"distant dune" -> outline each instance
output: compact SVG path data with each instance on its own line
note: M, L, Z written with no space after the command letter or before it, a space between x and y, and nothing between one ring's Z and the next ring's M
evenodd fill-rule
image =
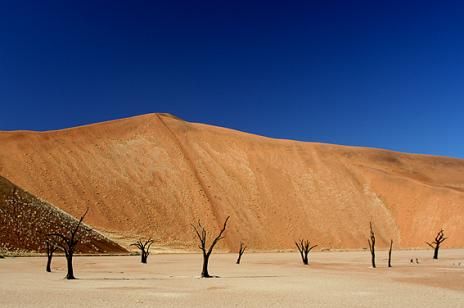
M77 217L88 207L92 208L86 222L123 243L140 236L154 236L159 246L170 248L196 248L190 224L199 218L214 230L230 214L230 227L222 247L235 250L240 240L246 241L251 249L268 250L293 248L294 240L301 237L309 238L321 248L366 248L370 220L374 223L380 247L392 238L398 247L407 248L422 247L443 227L449 239L444 247L464 247L464 160L422 155L403 154L384 150L272 139L223 128L187 122L166 114L150 114L136 117L50 132L0 132L0 174L31 193Z

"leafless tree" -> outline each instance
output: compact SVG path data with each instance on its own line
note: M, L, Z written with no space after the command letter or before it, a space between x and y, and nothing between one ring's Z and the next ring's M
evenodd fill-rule
M376 268L375 257L375 240L376 242L375 234L373 229L372 222L370 222L370 239L368 239L369 249L370 249L372 266L374 268Z
M304 240L302 239L298 241L295 241L295 243L298 249L302 259L304 265L308 265L309 263L309 258L308 256L310 251L314 248L318 246L319 245L315 245L311 246L309 240Z
M393 240L390 241L390 246L388 256L388 267L392 267L391 262L392 248L393 244Z
M59 248L52 240L48 240L45 242L46 246L47 260L46 270L47 272L51 272L51 264L54 252Z
M445 241L448 238L444 236L444 231L442 228L437 234L433 242L432 243L426 242L427 245L434 249L434 254L433 259L438 259L438 254L441 243Z
M202 278L211 278L208 272L208 266L209 258L215 246L220 240L224 238L223 234L226 228L228 220L229 220L230 216L228 216L225 221L222 228L219 233L210 244L209 248L207 248L207 232L204 226L198 220L197 224L191 224L200 242L199 248L202 250L203 256L203 265L201 275Z
M79 221L76 226L72 229L65 233L51 233L47 236L54 238L55 243L64 251L66 257L67 263L67 272L66 279L70 280L75 279L73 268L73 264L72 262L76 247L80 240L77 235L83 221L89 210L88 207L85 212L81 217Z
M150 253L150 249L151 245L155 242L151 238L147 239L149 240L143 241L141 239L130 245L132 246L136 246L141 252L141 263L142 263L146 264L147 262L148 257Z
M236 264L240 264L241 258L247 247L243 242L240 242L239 252L238 253L238 257L236 263Z

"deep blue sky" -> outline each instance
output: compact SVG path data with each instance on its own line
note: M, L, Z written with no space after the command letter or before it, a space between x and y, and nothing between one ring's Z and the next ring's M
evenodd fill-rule
M0 1L0 130L30 129L35 130L55 129L152 112L169 112L190 121L209 123L273 137L385 148L401 151L464 157L464 6L458 1L281 1L83 1Z

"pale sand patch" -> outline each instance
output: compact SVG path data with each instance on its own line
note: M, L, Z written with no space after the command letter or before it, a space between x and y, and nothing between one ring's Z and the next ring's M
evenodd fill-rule
M241 265L234 264L236 256L232 254L213 254L210 264L210 273L222 277L211 279L198 279L202 256L193 254L151 255L147 265L141 265L137 256L118 257L77 257L75 261L78 281L63 280L65 265L63 258L55 258L53 274L44 272L45 258L33 257L0 259L0 307L200 307L338 307L464 307L464 250L443 250L439 262L431 260L432 251L393 251L393 269L386 268L386 252L378 251L378 269L369 268L369 253L364 251L354 252L316 252L311 255L312 264L308 267L302 266L297 253L245 253ZM418 258L421 264L409 264L411 258Z

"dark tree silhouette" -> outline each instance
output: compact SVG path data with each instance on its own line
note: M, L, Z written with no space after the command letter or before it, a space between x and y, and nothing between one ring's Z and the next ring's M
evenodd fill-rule
M224 238L223 234L226 228L227 223L230 217L229 215L225 221L222 228L219 233L210 244L209 248L207 248L207 232L203 225L198 221L196 225L192 223L192 226L200 242L199 248L202 250L203 256L203 265L201 275L202 278L211 278L208 272L208 266L209 258L214 248L218 241Z
M238 257L236 263L236 264L240 264L241 258L247 247L243 242L240 242L239 252L238 253Z
M373 229L372 222L370 222L370 239L368 239L369 249L370 249L372 266L374 268L376 268L375 257L375 240L376 242L375 234Z
M434 241L431 243L427 242L425 243L434 249L434 254L433 259L438 259L438 254L441 243L445 241L447 238L448 237L444 237L444 231L442 228L437 234Z
M392 267L391 263L391 259L392 251L393 240L390 241L390 246L388 256L388 267Z
M67 262L67 272L66 279L70 280L75 279L73 268L73 264L72 262L76 247L79 242L79 237L77 237L78 232L83 220L89 211L88 207L85 212L81 217L79 221L75 227L64 234L62 233L52 233L47 235L50 237L54 237L56 245L60 247L64 251Z
M304 265L308 265L309 264L309 260L308 256L310 251L314 248L318 246L319 245L315 245L311 246L309 240L304 240L302 239L298 241L295 241L295 243L298 249L302 259Z
M47 272L51 272L51 264L54 252L59 248L53 241L49 240L48 239L45 243L46 245L47 261L46 270Z
M141 252L141 263L142 263L146 264L147 262L148 257L150 253L150 251L149 251L151 246L154 242L155 241L150 238L148 240L144 241L141 240L141 239L130 245L132 246L136 246Z

